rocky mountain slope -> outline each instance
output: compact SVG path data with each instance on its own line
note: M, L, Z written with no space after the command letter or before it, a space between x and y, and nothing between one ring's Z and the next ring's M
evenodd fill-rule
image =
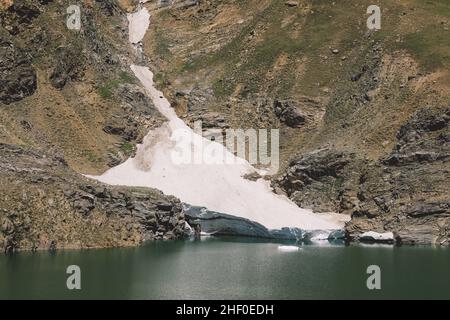
M133 3L126 1L81 1L81 31L71 30L66 25L68 7L74 3L69 1L31 0L1 1L0 15L0 242L7 253L16 250L122 246L135 245L149 239L172 239L182 237L185 223L180 201L155 190L145 189L113 188L85 179L80 173L98 174L128 158L151 127L160 125L164 119L157 111L129 69L130 64L145 59L136 54L128 43L128 24L125 12L133 9Z
M35 147L42 147L62 153L70 165L78 171L97 175L110 167L122 162L133 153L135 144L141 141L151 127L159 125L163 120L144 93L129 69L130 63L139 59L128 42L128 30L126 16L119 6L112 1L84 1L82 5L81 31L71 30L66 27L67 11L71 1L15 1L0 13L1 29L0 96L1 138L4 143L24 144Z
M145 63L155 71L157 81L179 115L189 124L201 119L206 128L281 128L280 145L281 169L271 179L275 192L285 194L301 207L320 212L334 211L353 216L346 228L348 240L356 240L366 231L393 232L398 243L450 245L450 72L450 4L445 0L376 1L382 11L382 28L377 32L366 29L367 3L359 0L326 1L318 0L279 1L275 0L178 0L162 8L156 0L147 1L145 5L151 12L152 23L144 41L144 57L128 45L126 12L131 12L136 6L135 0L82 0L82 27L79 32L66 28L67 6L74 4L65 0L7 0L0 3L0 224L0 239L6 251L25 249L96 247L134 245L148 239L182 237L185 217L178 200L151 189L112 188L85 179L81 174L99 174L135 153L135 146L151 128L158 126L164 121L129 70L130 63Z
M346 0L337 2L309 0L289 1L259 1L217 0L213 1L197 1L195 5L179 7L173 6L153 11L153 23L147 35L145 50L158 74L159 85L171 100L179 115L189 122L201 119L206 127L229 128L281 128L280 146L282 169L271 180L276 192L286 194L301 207L310 208L318 212L334 211L352 215L352 220L346 227L349 239L357 239L364 231L393 232L399 243L436 243L448 245L450 234L449 130L450 82L450 4L446 1L376 1L382 12L382 29L375 32L367 29L367 2Z

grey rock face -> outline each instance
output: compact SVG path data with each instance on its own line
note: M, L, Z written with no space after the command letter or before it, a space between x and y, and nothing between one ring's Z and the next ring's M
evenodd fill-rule
M449 145L448 141L450 116L450 109L443 110L439 113L435 114L430 108L424 108L415 114L409 122L402 126L397 135L397 143L393 151L383 162L388 165L393 166L399 166L411 164L443 162L447 162L450 157Z
M39 8L31 1L26 1L23 0L19 1L15 1L5 12L1 13L2 25L4 25L6 30L13 36L15 36L22 32L24 29L28 28L34 19L39 16L40 12ZM45 4L49 1L40 1L41 4Z
M302 114L294 102L290 101L284 101L274 100L274 111L277 116L280 120L282 122L291 127L299 127L306 122L306 115Z
M20 46L14 41L17 36L30 27L31 23L40 15L40 10L34 3L27 1L14 1L14 3L5 10L0 12L0 20L1 22L0 33L0 102L7 104L21 100L33 94L37 88L37 81L36 72L31 63L32 59L31 55L28 50L24 49L21 44Z
M111 16L119 13L120 11L120 9L115 1L107 0L96 0L96 1L100 6L101 8L103 13L109 16Z
M266 238L272 238L269 230L262 225L253 221L247 219L241 218L226 214L210 211L205 208L187 205L185 205L185 215L188 222L191 226L200 225L201 227L201 231L210 234L218 235L239 236Z
M408 216L416 218L430 216L434 215L438 215L450 217L450 201L441 201L443 202L421 203L415 203L408 207L405 212Z
M374 230L381 233L388 231L393 232L398 243L407 244L434 244L449 245L450 231L450 216L448 199L450 199L450 143L445 139L449 131L449 109L431 111L428 107L420 110L399 130L397 144L389 155L373 166L369 168L361 176L358 196L361 202L357 209L353 213L352 220L346 228L350 238L357 238L363 231Z
M199 0L180 0L182 1L178 1L175 3L175 7L180 9L184 9L197 5L199 2Z
M58 89L62 89L66 84L67 82L72 81L81 80L84 75L85 62L83 59L82 47L77 44L70 44L63 48L59 48L57 63L52 72L50 76L50 80L53 86Z
M448 245L448 235L449 234L445 235L445 231L441 230L441 228L432 221L428 220L421 221L415 221L415 223L411 225L407 225L402 228L396 234L398 244L415 245L426 245L433 244Z
M25 50L18 48L11 42L4 40L1 28L0 30L0 36L3 38L0 41L0 101L6 104L21 100L26 97L31 95L37 90L37 83L36 72L31 64L31 58L27 55Z
M278 187L285 191L288 196L301 207L314 209L315 211L328 212L326 211L345 212L354 208L357 204L356 191L359 176L355 172L355 167L364 165L364 161L356 158L355 155L344 152L336 151L329 149L321 149L310 153L302 155L291 160L288 168L285 173L272 183L274 187Z

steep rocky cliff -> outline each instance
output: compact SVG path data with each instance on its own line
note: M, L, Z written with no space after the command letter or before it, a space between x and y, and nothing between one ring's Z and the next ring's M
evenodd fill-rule
M355 240L365 231L392 232L399 243L428 243L450 244L449 181L448 108L450 104L450 30L450 4L443 0L425 2L418 0L405 2L377 1L382 11L382 28L378 31L369 31L366 26L368 4L363 1L345 0L337 2L304 0L296 1L256 1L219 0L215 1L198 1L195 6L181 8L173 6L153 11L153 23L147 35L145 50L158 74L159 85L171 99L179 115L189 122L200 119L206 127L229 128L281 128L280 153L283 168L272 179L273 190L288 196L300 206L319 212L333 211L351 215L353 220L346 226L348 237Z

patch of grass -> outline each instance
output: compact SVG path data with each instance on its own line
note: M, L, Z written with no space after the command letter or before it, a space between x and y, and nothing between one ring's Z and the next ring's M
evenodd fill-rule
M169 39L165 36L164 31L163 29L159 28L155 31L155 51L157 55L161 56L164 60L170 58L172 55L169 44Z
M158 88L162 88L168 83L167 76L164 72L160 72L154 75L154 82Z
M94 163L100 163L104 160L102 158L96 155L90 150L84 150L83 152L82 150L82 155L86 158L87 158L89 162Z
M213 92L216 97L223 97L229 95L230 95L233 90L235 85L232 82L228 81L224 81L221 79L219 79L214 82L212 86Z
M134 150L135 146L127 142L126 142L122 144L120 148L123 152L127 155L131 154Z
M100 96L104 99L111 99L113 94L113 87L109 84L103 84L98 88L98 92Z
M338 62L324 64L320 55L327 55L332 59L328 47L334 45L344 52L352 50L354 45L353 41L360 36L358 32L358 21L365 18L356 7L348 12L348 6L331 6L329 1L314 1L313 6L313 12L305 15L299 10L287 8L283 1L273 1L270 5L254 17L250 24L243 28L239 34L220 50L210 57L202 57L183 66L183 70L187 72L194 72L198 69L207 66L222 66L225 73L222 79L217 79L213 84L214 93L216 97L221 98L228 96L234 92L237 85L241 84L244 89L240 95L244 97L252 93L257 93L266 88L267 82L266 76L283 54L286 58L285 65L277 71L276 78L282 80L277 83L272 83L266 93L270 95L288 95L296 83L296 60L307 57L306 71L310 75L301 84L305 94L315 94L317 90L316 82L326 86L332 82L339 66ZM248 46L248 38L253 29L258 31L258 42L253 46ZM265 26L263 33L259 34L261 25ZM285 24L286 17L290 17L290 21Z
M133 84L137 83L137 79L131 74L125 71L121 71L118 75L118 77L114 79L104 83L98 87L98 92L100 96L104 99L110 99L114 96L114 91L117 89L120 84Z
M450 31L443 29L443 26L437 25L430 25L420 32L407 34L405 37L401 47L405 49L412 54L427 71L434 71L440 68L449 67L450 65Z
M225 68L233 73L230 78L234 78L236 81L230 81L224 80L215 82L213 86L215 95L219 97L229 95L233 92L237 83L242 83L245 87L243 94L244 96L250 93L257 92L268 70L272 67L279 56L284 53L290 54L298 51L301 47L300 43L292 40L288 30L281 28L281 22L284 14L285 6L282 2L275 1L254 18L251 24L245 27L229 44L225 46L207 61L207 65L215 65L224 63L228 66ZM241 53L247 49L247 38L252 31L256 29L259 24L268 25L267 29L262 36L263 40L257 44L249 56L243 61L241 67L236 67L237 63L241 62ZM195 69L195 65L191 67Z
M422 9L434 15L445 17L450 17L450 2L447 0L432 0L434 1L426 0L415 0L415 6L417 6Z
M133 75L132 74L125 71L121 71L119 74L119 76L120 80L124 83L132 84L136 84L137 82L137 78Z

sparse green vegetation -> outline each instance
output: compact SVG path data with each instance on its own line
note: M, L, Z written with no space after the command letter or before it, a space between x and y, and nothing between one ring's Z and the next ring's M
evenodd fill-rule
M330 55L329 46L333 45L338 46L341 51L353 49L353 40L360 37L357 26L358 20L364 20L364 16L359 13L357 7L348 12L348 7L336 6L330 6L328 2L315 2L312 13L306 15L300 10L287 8L283 2L273 1L269 6L257 14L232 40L213 55L198 58L187 62L182 66L181 71L187 73L193 73L207 66L220 69L220 65L225 71L222 79L216 79L213 85L214 94L219 98L228 96L234 92L237 84L241 84L243 89L240 94L244 97L253 93L257 93L265 87L267 73L273 69L280 57L284 55L287 61L278 71L277 77L282 78L282 82L271 84L268 94L277 95L288 95L295 84L295 68L296 60L304 57L308 57L309 76L301 86L306 90L311 89L309 93L314 93L317 87L315 84L328 85L339 64L324 64L321 55ZM259 39L253 46L250 40L255 37ZM353 28L348 28L343 32L342 25L349 25ZM259 30L261 25L265 26L264 31ZM285 22L287 16L291 20Z
M121 150L127 155L131 154L134 150L135 147L131 144L127 142L126 142L121 145Z
M170 50L169 49L169 39L167 39L164 35L164 30L162 30L158 28L156 32L155 33L155 46L157 54L164 57L168 58L172 55Z
M445 29L439 25L431 25L421 32L406 34L402 47L409 51L420 63L427 71L434 71L439 68L446 67L450 67L450 31Z
M159 72L154 75L154 82L155 82L157 87L163 87L165 83L166 85L167 79L167 75L163 72Z
M112 97L113 93L113 87L109 84L103 84L105 85L101 85L98 89L98 91L100 95L103 99L109 99Z
M98 87L98 92L103 99L110 99L114 96L114 91L117 89L120 84L133 84L137 83L137 79L131 74L127 72L123 71L121 71L116 79L111 80L105 83L104 83Z
M93 151L89 150L84 150L83 149L82 154L89 162L98 163L102 162L103 160L100 156L96 155Z
M426 11L434 15L440 16L443 17L450 17L450 2L447 0L439 0L429 1L419 0L415 0L415 6L417 6Z
M137 83L137 80L135 76L130 73L125 71L121 71L119 74L120 81L121 79L123 83L133 84Z

